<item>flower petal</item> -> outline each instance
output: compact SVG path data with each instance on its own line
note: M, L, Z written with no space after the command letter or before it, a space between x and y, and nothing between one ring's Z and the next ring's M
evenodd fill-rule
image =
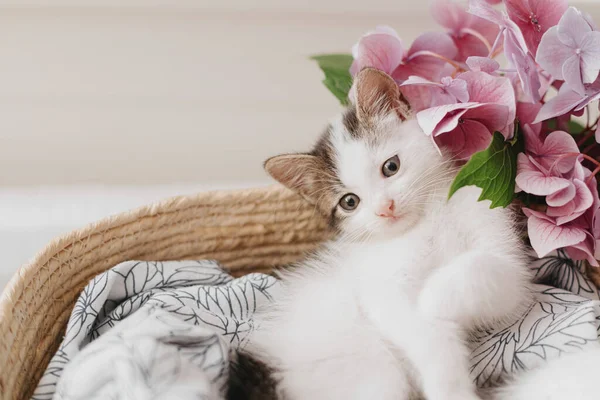
M483 0L470 0L468 12L479 17L494 23L501 26L504 25L504 18L501 12L492 7L490 4Z
M458 121L468 109L480 106L480 103L469 103L451 104L428 108L417 113L417 121L425 134L432 136L436 136L442 133L448 132L454 129L458 125Z
M508 111L508 107L502 104L492 103L484 103L478 107L468 110L463 116L463 120L474 120L478 121L488 128L488 130L492 132L498 131L502 132L506 128ZM508 134L504 136L507 138Z
M397 31L393 28L387 25L378 25L373 32L374 33L381 33L390 35L399 38Z
M528 233L532 246L539 257L543 257L552 251L560 248L577 245L586 239L586 231L578 227L566 225L558 226L547 220L532 214L528 219Z
M531 216L535 216L545 221L551 222L555 222L555 219L546 215L544 212L539 211L527 208L524 207L522 210L525 215L525 216L529 217Z
M414 113L418 113L423 110L433 107L433 93L435 89L434 87L431 87L419 85L407 85L401 87L400 90L402 94L409 104L411 109ZM439 92L441 89L436 90ZM451 104L451 101L447 102Z
M598 29L590 14L584 11L580 10L579 11L583 18L588 24L593 31L597 31Z
M438 87L442 87L444 86L440 83L434 82L424 78L420 76L412 75L402 83L398 86L417 85L429 86Z
M576 194L576 188L574 184L571 184L565 188L546 197L546 202L549 206L554 207L560 207L565 205L574 199ZM558 216L563 214L553 215L549 211L548 215L553 217Z
M541 123L533 123L541 107L541 103L517 102L517 108L516 115L518 119L524 130L531 129L535 135L539 135L541 131L542 125ZM526 139L526 146L529 147L528 139ZM540 140L538 136L538 141Z
M584 182L574 178L573 183L576 189L576 194L572 201L560 207L555 208L550 206L548 209L548 215L551 215L550 210L552 209L553 214L559 217L556 221L558 225L562 225L572 221L579 217L592 206L594 199L590 190Z
M585 88L583 84L581 70L581 60L579 55L573 55L565 61L562 67L562 75L564 80L569 87L578 94L585 95Z
M378 27L376 31L367 34L360 39L355 50L356 55L353 63L350 69L351 74L354 75L364 68L369 67L375 68L390 74L395 70L402 61L404 54L404 49L401 41L399 37L390 33L391 28L385 27Z
M533 12L528 0L506 0L504 1L507 13L509 17L513 21L518 24L521 23L525 23L530 20L530 16Z
M436 136L436 141L440 147L444 147L449 150L460 159L468 159L472 155L487 148L492 140L492 133L485 125L478 121L466 119L460 123L456 128L449 132Z
M467 13L460 5L448 0L435 0L432 5L431 9L431 13L434 19L441 25L452 31L457 32L468 24L469 16Z
M480 71L485 72L490 74L496 72L500 68L500 64L495 60L488 57L470 56L472 57L467 58L466 63L468 67L469 67L471 71Z
M429 80L433 80L437 81L441 77L445 64L444 62L433 57L426 55L424 56L418 56L408 62L401 64L390 74L395 81L400 82L405 81L408 77L417 75Z
M532 128L530 124L523 124L523 133L525 141L525 148L526 152L532 155L537 155L541 153L543 146L543 142L540 137L540 132L542 131L537 131Z
M584 83L593 83L598 77L600 69L600 32L590 32L584 36L581 45L581 72Z
M592 29L580 12L575 7L569 7L560 20L557 26L558 30L558 36L561 42L572 48L579 48L581 41L585 34L592 31Z
M476 71L469 71L458 75L457 78L466 80L471 102L492 103L499 103L511 108L513 118L516 111L516 104L514 95L514 91L509 79L505 77L495 76L482 72Z
M570 258L574 260L587 260L592 266L596 267L600 266L595 256L595 252L597 252L597 244L593 237L588 236L585 240L578 244L571 246L567 247L566 250Z
M488 55L491 44L486 45L480 38L473 35L469 33L460 33L462 34L453 37L456 46L458 50L458 54L455 61L464 62L469 56L479 56L484 57Z
M397 67L391 74L396 81L402 81L413 75L417 75L427 79L436 81L440 79L447 63L438 56L451 60L457 55L457 49L453 41L448 34L439 32L429 32L419 36L412 44L402 64Z
M454 59L457 54L457 49L452 39L447 33L439 32L427 32L417 37L411 46L408 52L408 56L420 51L430 51L450 59Z
M532 57L527 53L523 53L520 49L516 49L512 54L512 61L517 70L523 92L528 101L536 104L541 98L540 92L541 84L536 64Z
M555 26L549 29L543 36L539 45L536 56L537 63L546 71L551 74L553 78L563 80L562 70L562 66L567 59L575 54L574 49L561 42L558 37L558 27Z
M454 2L447 0L436 0L433 4L431 10L433 16L436 21L449 30L456 46L458 50L458 54L455 59L462 63L468 56L484 56L488 55L491 45L498 33L498 27L494 24L468 13L462 6Z
M504 127L499 129L507 138L512 134L511 127L516 115L516 102L514 90L512 84L507 77L493 76L483 72L471 71L458 75L458 78L466 81L468 89L470 102L492 103L506 106L507 112L501 115L505 120Z
M441 81L444 86L446 91L453 96L459 101L464 103L469 101L469 97L468 88L466 81L459 79L453 79L449 77L444 77Z
M492 45L500 32L499 26L496 24L471 14L470 15L469 23L468 27L474 31L478 33L487 41L488 45ZM463 30L464 33L468 33L467 32ZM476 54L470 54L473 55L478 55Z
M522 190L528 193L540 196L547 196L555 193L567 188L571 183L566 179L554 176L547 176L534 165L525 154L521 153L518 155L517 166L517 170L516 183Z
M409 103L412 109L416 112L429 108L449 104L453 104L459 101L468 101L468 94L466 86L466 82L460 79L453 79L449 77L442 78L442 83L438 83L430 81L424 78L412 75L400 85L402 93Z
M522 32L528 47L532 54L536 54L537 48L544 33L551 27L557 25L561 17L568 8L568 0L505 0L506 9L509 16L519 27ZM532 20L535 16L537 23Z
M572 90L567 84L563 84L556 96L552 98L543 105L533 123L537 123L552 118L563 115L572 110L585 100L585 97Z
M541 159L540 163L550 171L555 171L561 174L565 174L573 169L579 157L579 149L573 137L569 134L563 131L556 131L549 134L546 138L542 147L537 155Z

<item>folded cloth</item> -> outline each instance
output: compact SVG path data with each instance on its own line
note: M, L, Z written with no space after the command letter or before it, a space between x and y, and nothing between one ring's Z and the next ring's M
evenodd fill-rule
M212 261L189 261L147 262L131 261L120 264L94 278L84 289L75 305L68 324L65 338L51 361L34 394L33 399L218 399L226 382L229 348L236 348L245 342L253 327L252 315L260 305L270 301L276 278L262 274L251 274L235 280Z
M214 261L187 261L149 262L131 261L120 264L95 278L86 286L76 304L69 321L65 338L50 363L33 396L34 400L143 399L220 399L226 388L229 354L244 344L255 327L253 315L259 308L267 306L277 295L281 287L275 277L255 273L234 280ZM534 367L545 360L589 345L598 341L600 321L600 298L597 289L581 272L582 265L569 259L564 252L557 252L551 256L535 261L532 266L540 285L536 285L536 301L520 319L511 324L475 334L472 343L472 377L480 387L485 387L505 373L516 373L520 370Z

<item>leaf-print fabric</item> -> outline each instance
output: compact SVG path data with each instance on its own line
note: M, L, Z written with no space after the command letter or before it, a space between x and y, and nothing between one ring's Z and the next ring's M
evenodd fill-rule
M219 399L226 380L229 351L244 343L254 327L252 317L258 307L271 301L271 294L275 292L276 278L262 274L252 274L236 279L225 273L215 261L177 261L161 262L131 261L123 263L96 277L84 288L72 311L64 339L45 372L33 396L34 400L119 399Z
M234 280L214 261L177 261L161 262L132 261L123 263L96 277L85 287L73 309L64 339L45 372L33 396L33 400L158 399L220 399L226 384L229 353L245 343L254 328L253 316L256 310L269 304L277 295L280 286L274 277L262 274L251 274ZM537 282L534 304L516 321L488 331L475 332L472 339L471 373L478 386L488 386L504 373L517 373L521 370L534 367L546 360L588 345L598 340L600 321L600 293L581 271L582 265L569 259L564 252L560 251L531 263Z

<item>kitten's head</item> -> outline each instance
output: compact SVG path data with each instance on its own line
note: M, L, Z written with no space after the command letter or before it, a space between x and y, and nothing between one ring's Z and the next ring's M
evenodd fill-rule
M448 180L448 171L442 157L436 150L430 139L425 136L414 119L409 118L408 108L402 100L397 84L385 73L372 69L365 69L356 76L356 104L331 124L310 153L281 155L268 159L265 163L265 168L272 177L316 205L320 212L329 218L331 224L350 237L379 236L388 236L402 233L409 229L422 217L427 206Z

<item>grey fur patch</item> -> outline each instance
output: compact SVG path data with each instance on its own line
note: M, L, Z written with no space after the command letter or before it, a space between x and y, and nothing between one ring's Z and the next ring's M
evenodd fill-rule
M352 138L356 139L360 138L362 130L360 128L360 122L357 116L356 107L351 107L344 113L342 121L345 128Z
M234 359L230 364L229 377L226 398L228 400L276 400L280 398L278 394L278 383L274 376L274 369L262 361L243 351L239 351L234 354Z

